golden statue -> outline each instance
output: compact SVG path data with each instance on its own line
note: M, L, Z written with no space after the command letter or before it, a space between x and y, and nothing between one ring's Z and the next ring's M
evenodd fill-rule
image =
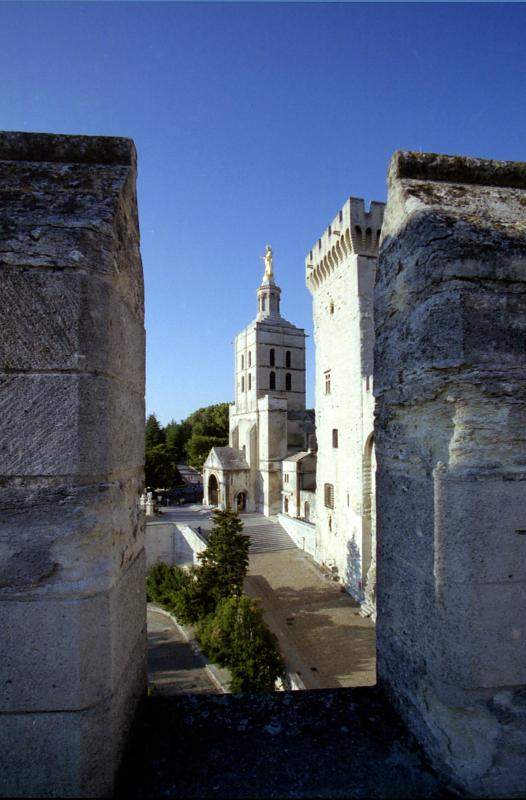
M265 263L265 270L263 280L273 280L273 253L271 245L266 245L266 251L265 256L260 257Z

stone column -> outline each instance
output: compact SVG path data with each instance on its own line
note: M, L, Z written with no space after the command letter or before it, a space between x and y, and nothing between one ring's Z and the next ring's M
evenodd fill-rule
M143 286L135 189L136 153L131 140L3 132L0 136L0 269L3 277L0 298L0 643L0 795L101 797L111 795L115 772L136 706L145 689L145 609L143 515L139 508L144 456L144 361Z
M388 199L375 293L375 368L378 525L378 676L434 763L455 784L475 796L524 796L526 789L526 233L526 168L524 164L398 152L390 163Z

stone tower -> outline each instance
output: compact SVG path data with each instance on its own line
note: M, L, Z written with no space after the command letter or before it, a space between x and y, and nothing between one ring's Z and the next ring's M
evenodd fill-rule
M354 596L362 601L368 574L372 580L374 569L374 448L372 435L374 402L372 390L374 332L373 317L373 294L378 248L384 208L384 203L372 202L368 213L362 199L350 198L318 240L306 258L306 281L313 298L313 309L316 362L315 394L316 400L316 434L318 449L316 480L317 498L316 559L337 570L341 579Z
M271 248L267 246L263 279L257 291L257 316L235 339L235 400L230 409L230 448L215 448L215 456L210 455L205 465L205 501L212 502L206 482L213 472L218 484L217 505L241 507L262 512L268 516L281 510L281 462L289 452L306 447L314 428L311 418L305 411L305 331L293 325L281 316L280 305L281 291L275 281Z

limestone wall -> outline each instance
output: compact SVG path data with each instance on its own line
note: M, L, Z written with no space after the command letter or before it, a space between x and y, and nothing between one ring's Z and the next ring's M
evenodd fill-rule
M298 547L314 557L316 554L316 529L315 525L298 519L292 518L288 515L280 513L277 516L279 524L284 528Z
M136 155L131 140L18 133L0 134L0 256L2 273L0 359L0 633L0 794L10 796L108 796L135 707L146 686L143 518L138 502L143 480L144 442L144 361L143 286L135 189Z
M526 685L526 338L526 167L521 164L398 152L392 160L375 295L376 348L375 354L378 562L378 676L437 767L470 794L478 796L524 796L526 789L526 718L524 708Z
M178 565L195 564L199 563L197 557L206 547L206 540L195 529L188 525L176 524L172 522L155 522L146 522L145 550L146 554L146 562L148 568L156 563L163 562L171 566Z
M317 552L320 560L330 566L336 566L341 580L355 597L361 599L371 556L371 543L363 538L363 456L367 438L372 433L373 419L372 387L373 305L373 290L376 258L349 254L313 292L313 307L316 368L315 388L316 408L317 468L316 474ZM325 484L332 485L334 492L334 508L326 507ZM333 430L337 431L337 447L333 447ZM330 372L330 393L326 388L327 377Z

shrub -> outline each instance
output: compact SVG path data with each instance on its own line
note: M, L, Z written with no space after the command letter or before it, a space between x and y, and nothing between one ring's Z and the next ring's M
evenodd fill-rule
M239 597L231 597L220 601L214 613L201 622L198 628L198 639L205 655L217 663L230 669L232 676L230 687L232 692L261 691L273 691L277 678L285 676L284 664L278 649L276 638L263 621L261 609L256 601L243 594Z
M147 589L147 597L148 601L156 602L162 605L169 605L173 597L188 580L187 575L184 570L176 566L171 568L166 564L162 562L152 566L148 574L146 583Z

